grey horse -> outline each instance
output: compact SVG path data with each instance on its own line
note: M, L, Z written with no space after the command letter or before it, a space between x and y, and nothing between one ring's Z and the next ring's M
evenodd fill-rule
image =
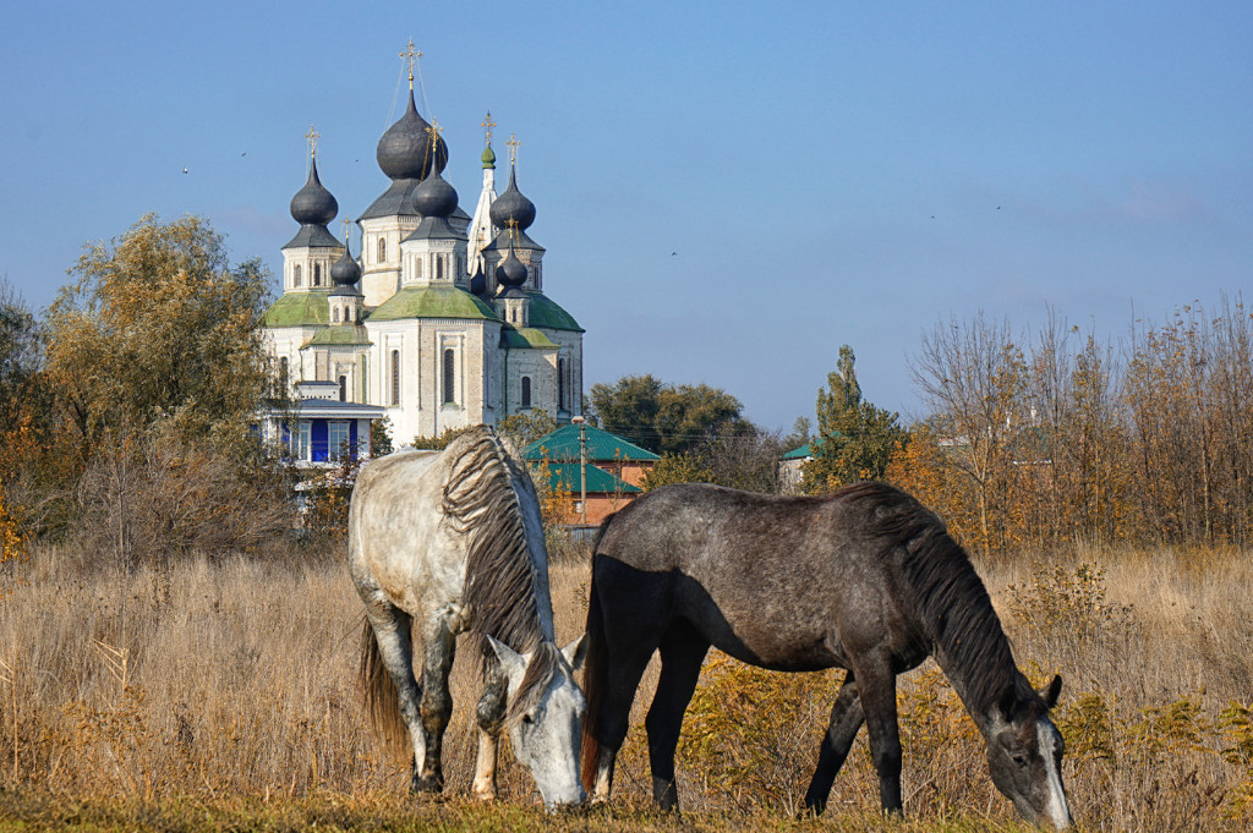
M586 701L572 677L582 661L582 638L561 651L555 645L545 546L536 491L526 470L490 428L479 426L458 437L443 451L394 453L364 465L356 481L349 513L349 569L365 607L360 671L368 709L375 728L395 745L413 748L411 792L440 792L444 785L441 755L443 735L453 708L448 683L457 634L468 631L478 635L484 691L476 709L480 736L472 794L486 801L495 798L498 736L507 726L515 756L530 768L547 808L583 804L586 798L578 774L578 746ZM411 629L417 624L424 649L420 682L414 677Z
M615 757L626 735L630 705L644 669L655 649L660 651L661 675L646 721L654 798L662 808L677 808L674 756L683 714L695 689L703 658L711 644L743 662L778 671L807 671L837 667L849 670L834 704L805 802L815 813L823 810L836 776L862 724L866 723L884 811L901 813L901 753L896 710L896 676L934 655L985 738L992 780L1027 820L1061 829L1073 825L1061 776L1062 737L1047 715L1061 690L1059 676L1042 692L1035 692L1018 669L987 592L965 553L934 515L905 493L880 483L861 483L824 498L764 496L708 485L688 484L655 489L605 521L595 548L587 633L589 643L585 683L589 703L583 746L583 778L595 801L609 800Z

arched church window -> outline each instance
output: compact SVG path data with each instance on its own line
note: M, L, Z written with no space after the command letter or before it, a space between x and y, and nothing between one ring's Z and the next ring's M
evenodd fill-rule
M380 237L377 242L377 257L376 262L381 263L385 262L386 258L386 238Z
M313 281L313 286L321 286L321 264L314 264Z
M566 398L566 360L563 358L558 358L558 409L564 409L567 407Z
M443 402L446 404L455 403L455 357L454 352L451 348L443 350Z
M390 374L391 378L390 393L390 402L392 406L400 406L400 350L392 350L390 356Z
M289 383L289 359L286 357L281 357L279 361L279 396L286 396L288 391Z
M332 319L333 323L339 323L340 319L340 307L336 306L332 308Z
M525 375L521 379L521 408L530 408L532 405L532 391L531 378Z
M415 262L415 278L422 278L424 274L424 257L418 256Z
M339 393L338 397L341 402L347 402L347 379L346 375L339 375L338 378Z
M435 255L435 279L444 279L444 258L440 255Z
M300 264L296 264L293 269L293 287L302 287L302 267Z

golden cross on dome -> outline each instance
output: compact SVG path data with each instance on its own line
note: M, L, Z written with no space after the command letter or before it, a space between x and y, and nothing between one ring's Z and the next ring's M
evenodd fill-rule
M320 138L320 134L317 132L315 127L311 124L308 131L305 135L308 145L310 158L315 158L316 156L318 139Z
M346 250L349 245L350 239L350 234L352 223L351 219L346 218L342 221L344 229L344 243Z
M511 134L510 139L505 142L509 149L510 160L511 164L516 164L517 156L517 150L521 143L517 138L515 134Z
M488 111L483 122L480 123L485 129L485 144L490 145L493 133L492 129L498 124L493 121L490 111Z
M408 79L411 91L413 89L415 62L423 56L422 50L416 50L413 40L410 37L405 51L399 53L399 57L406 59L408 70Z
M517 240L518 230L518 224L515 218L509 218L506 222L509 231L511 244Z
M430 137L430 146L433 154L437 147L439 139L443 129L436 119L432 117L430 125L424 129Z

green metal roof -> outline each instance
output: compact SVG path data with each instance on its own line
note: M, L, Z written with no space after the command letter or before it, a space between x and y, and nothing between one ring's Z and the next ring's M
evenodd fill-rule
M327 294L323 292L294 292L284 294L277 299L266 312L263 318L263 325L269 327L325 325L329 323L329 306Z
M495 312L488 304L472 294L458 287L442 286L438 287L406 287L399 290L373 311L369 318L370 322L418 318L443 318L499 320Z
M581 332L585 332L571 315L541 292L528 292L529 299L528 312L528 322L534 327Z
M536 328L521 328L507 327L502 330L502 345L510 349L556 349L559 347L546 334Z
M810 444L806 444L784 454L780 459L784 460L803 459L812 456L812 449Z
M586 467L586 489L587 493L612 494L637 494L642 490L589 463ZM580 465L576 463L548 463L548 481L550 489L578 494L581 488Z
M366 328L360 325L332 325L318 331L306 342L306 346L311 345L371 345Z
M638 446L622 438L592 426L586 425L587 459L595 461L611 462L622 461L655 461L660 459L659 455ZM549 460L559 462L577 462L579 458L579 426L571 424L561 427L527 446L523 453L524 458L531 461Z

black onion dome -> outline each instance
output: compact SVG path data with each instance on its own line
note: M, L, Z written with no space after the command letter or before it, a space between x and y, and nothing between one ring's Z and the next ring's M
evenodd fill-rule
M339 286L350 286L357 283L361 276L361 270L355 259L351 257L348 247L346 244L343 256L331 266L330 275L335 284Z
M501 261L496 270L497 281L500 285L508 288L519 287L525 283L527 276L527 267L518 260L511 248L505 259Z
M509 227L509 221L513 220L519 230L525 230L533 223L536 215L535 205L518 190L516 182L516 169L511 169L510 180L507 188L492 204L489 212L491 221L497 227L503 229Z
M449 217L458 207L458 196L454 188L437 171L423 179L414 190L412 197L412 206L424 217Z
M376 153L377 162L385 174L392 179L423 179L432 169L432 150L429 129L431 125L417 113L412 89L410 90L407 108L403 116L386 131L378 142ZM443 172L448 158L448 150L443 138L439 136L434 147L434 172Z
M324 226L333 220L338 212L338 203L331 193L320 183L314 158L311 162L307 183L293 196L290 205L290 211L293 218L303 225L319 225Z
M486 278L481 268L476 267L474 274L469 278L469 289L471 293L482 298L486 296L487 288Z

